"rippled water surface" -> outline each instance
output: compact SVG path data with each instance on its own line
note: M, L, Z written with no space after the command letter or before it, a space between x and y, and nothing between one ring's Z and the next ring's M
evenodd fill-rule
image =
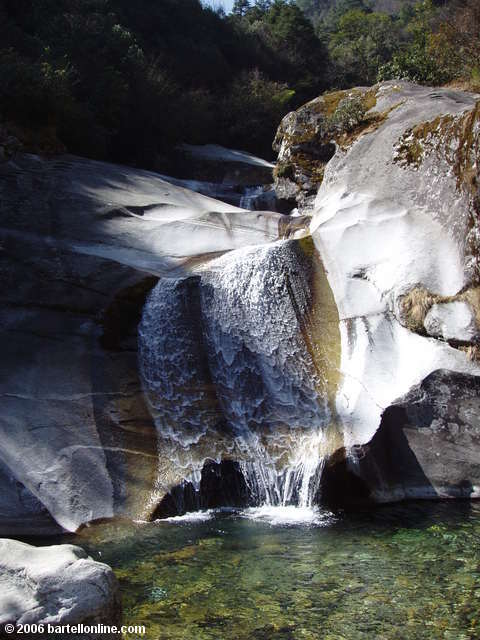
M464 503L434 504L423 503L399 507L389 507L353 515L304 512L261 510L239 513L205 513L166 522L129 524L122 523L93 526L72 541L82 545L94 558L112 564L119 579L123 595L125 623L147 625L147 639L180 640L331 640L423 639L442 638L457 640L480 638L480 505Z

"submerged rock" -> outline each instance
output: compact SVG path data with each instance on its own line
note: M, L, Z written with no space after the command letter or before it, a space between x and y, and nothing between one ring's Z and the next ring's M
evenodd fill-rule
M6 624L23 625L51 624L56 627L60 625L91 625L100 624L121 626L121 609L118 583L111 568L106 565L92 560L81 548L70 545L58 545L40 548L36 548L21 542L3 539L0 543L0 634ZM82 634L74 636L80 638L95 638L108 637L103 634ZM62 638L69 634L60 634Z
M327 463L322 480L322 497L328 503L334 506L392 502L409 499L466 498L480 498L480 377L439 370L434 372L406 395L384 410L379 428L369 443L346 450L338 450Z

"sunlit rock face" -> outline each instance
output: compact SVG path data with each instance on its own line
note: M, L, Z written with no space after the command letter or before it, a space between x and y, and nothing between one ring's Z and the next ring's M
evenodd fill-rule
M337 450L348 452L371 441L386 409L439 368L478 377L480 297L478 259L478 96L392 82L310 102L300 119L291 115L282 131L281 154L295 168L299 155L313 153L316 182L297 186L311 199L318 189L312 218L292 218L268 211L246 211L169 183L154 173L69 157L46 160L23 154L0 164L2 358L0 365L0 531L4 534L75 530L85 522L117 515L139 518L228 503L308 506L320 500L319 484L325 457ZM288 131L299 133L313 104L318 106L315 125L300 148L289 148ZM293 185L299 172L288 170Z
M476 375L480 373L476 358L476 318L479 310L476 221L477 192L471 177L477 166L478 148L477 96L392 82L373 87L325 95L286 117L275 140L280 156L275 177L289 181L298 204L308 208L311 195L317 191L310 228L313 241L288 242L234 252L213 263L194 281L162 281L147 302L142 327L143 372L161 441L175 441L176 458L168 458L169 443L160 457L159 488L164 493L182 473L202 500L201 471L206 461L236 460L257 503L306 505L320 498L317 483L323 458L339 444L347 452L370 441L379 427L383 410L439 368ZM187 358L165 348L175 342L164 325L168 317L179 319L171 325L183 327L186 309L194 309L200 324L187 319L183 353L195 354L196 366L187 366ZM429 321L440 305L455 305L454 326L438 332ZM316 322L323 314L331 319L334 333L315 335ZM153 350L150 335L162 336ZM327 357L315 350L333 346ZM315 263L315 277L305 279Z
M101 624L108 625L121 625L121 608L119 586L112 569L104 564L93 560L79 547L64 544L39 548L14 540L0 539L0 624L3 628L6 624L24 627L28 625L51 625L57 627L80 624L89 625ZM74 634L81 637L94 639L104 637L102 633ZM59 629L59 635L71 635L62 633Z
M478 341L480 337L480 333L473 309L466 301L455 301L442 304L434 304L429 310L425 318L424 325L427 334L432 336L441 338L447 341L470 342L474 342Z
M158 470L157 432L146 401L138 370L137 329L146 297L161 276L184 276L226 251L278 239L287 229L287 219L278 214L247 212L165 182L155 173L70 157L47 160L25 155L0 164L0 271L2 298L0 316L2 357L0 364L0 531L3 535L53 533L61 529L74 530L87 521L119 515L135 518L147 518L152 509L151 497Z
M465 291L473 289L478 279L477 186L472 177L477 168L479 132L477 96L443 89L431 89L402 82L388 82L374 88L374 107L365 116L377 120L374 130L361 130L344 146L337 145L336 154L327 166L316 200L311 230L315 245L323 261L338 309L341 335L341 381L336 407L343 426L346 446L367 442L375 434L383 410L434 370L441 368L478 375L480 367L455 345L426 335L423 319L437 297L441 303L466 297Z

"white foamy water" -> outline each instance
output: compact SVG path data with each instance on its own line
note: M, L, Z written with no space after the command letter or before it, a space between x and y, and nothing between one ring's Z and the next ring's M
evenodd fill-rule
M154 521L163 523L167 522L179 524L189 524L208 521L212 519L216 511L211 509L209 510L203 510L192 512L187 513L180 516L175 516L166 518L159 520Z
M325 382L319 379L305 336L305 320L311 304L308 271L290 242L281 242L232 252L213 262L202 276L160 281L147 301L140 327L140 368L161 441L159 477L164 477L167 466L179 480L192 482L196 493L201 489L201 470L206 459L219 461L225 457L238 461L252 502L259 505L286 507L297 505L302 508L311 507L317 496L322 468L325 431L331 420Z
M262 505L264 506L246 509L239 514L242 516L254 520L268 523L274 526L303 525L326 526L332 523L334 517L332 513L312 507L280 506Z

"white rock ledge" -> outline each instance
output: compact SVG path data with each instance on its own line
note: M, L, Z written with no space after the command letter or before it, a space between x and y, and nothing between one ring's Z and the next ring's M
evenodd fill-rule
M480 337L480 333L476 323L475 316L472 308L467 302L459 301L454 302L434 304L427 314L424 323L425 329L429 335L442 338L445 340L454 340L468 342L476 340Z

